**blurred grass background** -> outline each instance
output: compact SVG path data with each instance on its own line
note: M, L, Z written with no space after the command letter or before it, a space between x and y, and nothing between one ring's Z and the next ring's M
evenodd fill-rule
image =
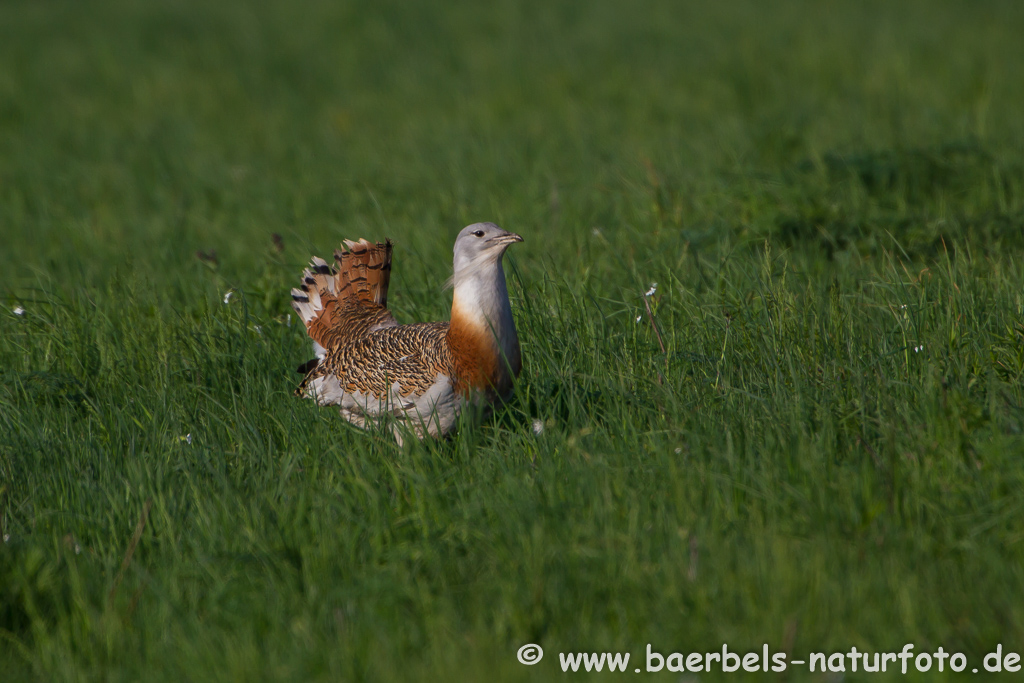
M762 643L790 652L945 648L966 653L973 666L996 645L1024 650L1022 515L1024 370L1024 6L1016 2L634 2L400 3L9 0L0 5L0 561L0 664L5 680L543 680L560 677L558 651L644 651L759 650ZM326 254L343 238L390 236L397 242L391 301L400 321L446 318L452 238L465 223L491 219L527 238L510 253L510 282L526 365L509 407L447 442L397 446L290 395L309 345L291 317L287 293L311 253ZM542 643L548 657L531 669L514 661L523 642ZM665 348L646 317L643 294L658 283L650 302ZM795 667L790 680L823 680Z

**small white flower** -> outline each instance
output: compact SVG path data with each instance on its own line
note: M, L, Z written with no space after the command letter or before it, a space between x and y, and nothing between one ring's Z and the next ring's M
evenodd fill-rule
M191 445L192 441L192 437L191 433L189 433L184 436L179 436L179 441L181 441L185 442L189 445Z
M676 453L674 454L680 454L682 453L682 449L681 447L677 447L674 452Z
M254 329L258 335L259 334L262 335L262 331L261 326L255 324Z
M81 550L79 544L75 543L74 548L75 555L80 554Z
M19 305L15 307L12 311L15 315L19 316L23 316L25 313L25 309Z
M905 305L901 305L900 308L901 310L906 309L907 306Z
M595 237L599 237L602 234L600 229L596 227L592 228L592 233Z
M230 300L233 295L233 291L229 291L224 294L223 302L224 304L228 304Z
M9 541L10 537L10 535L8 534L4 534L3 537L3 542L6 543Z
M636 323L640 323L641 319L642 319L642 315L639 316L638 315L635 321Z
M914 348L914 352L917 353L923 350L924 348L923 343L922 345L916 346Z
M654 295L656 291L657 287L657 282L652 282L649 289L645 294L645 296L649 297Z
M532 422L532 430L535 435L539 435L543 433L545 426L543 421L539 419L534 419Z

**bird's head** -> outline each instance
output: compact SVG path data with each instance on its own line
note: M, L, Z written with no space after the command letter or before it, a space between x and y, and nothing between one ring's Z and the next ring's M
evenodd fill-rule
M490 222L483 222L470 225L461 230L455 242L454 249L454 269L456 276L461 272L468 272L487 265L499 263L505 251L511 244L524 241L520 235L507 231Z

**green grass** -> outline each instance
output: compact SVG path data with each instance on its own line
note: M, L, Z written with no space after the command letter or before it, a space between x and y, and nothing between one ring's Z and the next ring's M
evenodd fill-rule
M1024 6L1017 2L865 2L575 3L223 2L10 0L0 4L0 531L0 669L3 680L560 680L559 651L629 651L640 667L647 642L660 652L783 649L793 654L861 650L964 651L973 667L996 645L1024 652L1024 89ZM290 395L309 347L288 306L288 292L311 253L326 254L343 238L389 236L397 242L391 302L403 322L446 318L452 238L465 223L491 219L527 238L510 251L509 281L526 364L512 403L446 442L398 446ZM518 665L515 650L533 641L548 653L536 667ZM650 302L665 351L645 313L644 292L658 283ZM825 680L798 666L776 680ZM140 541L123 567L144 510Z

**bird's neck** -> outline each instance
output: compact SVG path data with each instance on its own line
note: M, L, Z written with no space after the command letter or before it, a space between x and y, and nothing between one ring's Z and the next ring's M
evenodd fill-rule
M465 389L492 389L502 396L510 390L512 380L519 372L521 365L520 349L509 300L503 268L500 261L458 271L454 274L454 292L451 320L448 336L456 366Z

